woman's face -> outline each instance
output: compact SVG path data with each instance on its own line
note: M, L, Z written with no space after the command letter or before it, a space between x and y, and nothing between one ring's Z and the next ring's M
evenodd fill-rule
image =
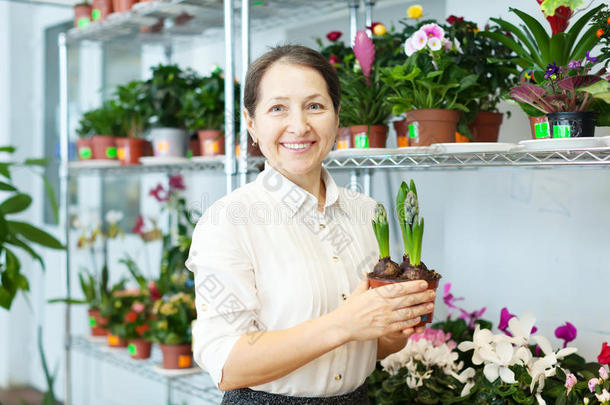
M332 148L338 128L338 116L335 111L325 81L320 73L309 67L283 62L276 62L266 72L260 80L258 99L254 117L249 117L248 112L244 110L250 134L256 139L262 152L273 167L288 177L318 174L323 160Z

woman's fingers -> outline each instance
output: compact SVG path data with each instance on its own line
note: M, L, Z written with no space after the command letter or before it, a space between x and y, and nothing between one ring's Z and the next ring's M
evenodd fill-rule
M404 296L393 298L391 300L391 304L393 308L397 309L434 301L436 297L436 292L433 290L427 290L422 292L411 294Z
M422 318L418 317L416 318L410 319L405 321L401 321L392 323L389 327L390 329L389 333L409 329L413 330L413 329L416 325L420 323L421 319Z
M426 281L418 280L420 281L409 281L394 283L382 286L374 289L373 291L379 294L385 298L392 298L404 296L410 294L417 293L425 290L429 287Z
M433 310L434 306L432 303L427 303L400 309L393 311L390 319L394 322L400 322L406 320L411 320L421 316L429 313ZM413 325L417 325L418 321Z

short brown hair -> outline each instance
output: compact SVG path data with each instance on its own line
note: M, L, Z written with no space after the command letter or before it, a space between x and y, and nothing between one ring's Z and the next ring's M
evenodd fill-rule
M259 89L260 81L267 70L276 62L286 62L309 67L321 74L327 85L327 89L332 102L336 115L339 110L340 100L341 94L339 80L334 70L327 60L318 52L310 48L299 45L283 45L275 47L257 59L249 66L245 82L244 97L244 105L251 117L254 117L254 113L258 102Z

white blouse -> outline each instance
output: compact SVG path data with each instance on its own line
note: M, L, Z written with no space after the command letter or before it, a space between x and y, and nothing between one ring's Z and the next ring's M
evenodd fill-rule
M197 319L193 329L193 349L195 361L208 372L217 385L221 383L223 366L234 344L245 332L280 330L290 328L333 311L341 304L377 262L379 254L371 224L376 202L367 196L337 186L328 172L323 168L323 178L326 188L326 199L323 212L317 211L317 199L266 164L265 170L258 175L257 179L215 202L204 214L194 230L191 248L186 265L195 275ZM320 397L346 394L357 389L376 366L377 340L347 343L325 354L283 377L268 383L249 388L283 395ZM251 335L252 344L260 334L255 333Z

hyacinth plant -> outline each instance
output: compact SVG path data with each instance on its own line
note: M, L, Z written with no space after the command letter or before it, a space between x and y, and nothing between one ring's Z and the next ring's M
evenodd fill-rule
M406 182L402 182L396 197L396 204L399 223L402 235L405 255L405 259L413 266L419 266L421 262L421 255L424 227L424 219L419 217L419 206L416 187L412 179L408 186Z
M518 318L503 308L500 333L493 334L491 322L476 318L473 323L463 318L436 323L423 333L411 336L405 348L381 361L368 379L370 403L381 405L401 403L420 404L500 404L504 405L529 404L552 404L573 405L610 403L610 382L607 368L602 365L610 363L610 350L605 343L597 362L586 363L583 358L575 354L577 348L566 346L575 336L575 328L569 323L556 329L555 334L564 338L564 348L555 350L547 338L536 334L535 317L530 311ZM454 302L461 299L452 296L446 288L445 301L455 307Z
M400 273L400 269L398 265L390 259L389 236L389 229L387 213L383 204L378 203L375 209L374 218L372 221L372 226L378 245L380 254L380 258L373 271L374 276L381 277L395 277Z

